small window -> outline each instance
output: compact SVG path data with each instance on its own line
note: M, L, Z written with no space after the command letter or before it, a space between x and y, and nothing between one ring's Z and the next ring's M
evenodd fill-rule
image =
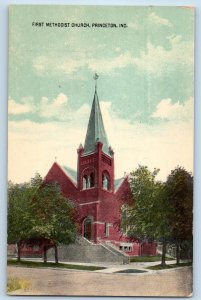
M88 176L86 175L84 176L83 177L83 189L87 189L88 187Z
M120 250L124 251L125 252L132 252L132 246L127 246L123 245L125 246L120 246Z
M102 183L103 189L108 190L110 190L110 179L109 175L105 174L103 174L102 179Z

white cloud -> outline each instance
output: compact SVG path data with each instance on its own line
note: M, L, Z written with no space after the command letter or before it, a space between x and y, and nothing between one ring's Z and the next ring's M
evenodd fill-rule
M12 99L9 96L9 114L13 115L14 114L34 113L41 117L45 119L53 119L59 121L71 121L75 118L79 118L80 115L83 116L88 113L90 109L89 105L85 104L79 108L76 112L71 110L70 109L68 105L68 96L63 93L59 93L55 99L48 99L48 98L44 96L40 99L39 103L35 104L32 97L21 98L21 103L16 102Z
M65 118L65 115L67 111L68 98L65 94L61 93L56 97L58 98L54 99L51 101L46 97L42 97L39 107L39 115L43 117L48 117L46 118L54 117L61 120Z
M85 65L85 61L82 59L65 59L64 63L60 64L60 65L58 64L57 68L59 71L63 71L64 74L70 74L76 72L79 68L84 66Z
M28 103L22 102L24 103L19 103L14 100L10 97L9 96L8 105L8 113L12 115L16 115L23 114L31 112L32 108L32 103Z
M72 122L76 120L77 124L80 123L78 124L83 124L83 122L87 122L88 119L87 119L90 113L90 109L91 109L89 105L85 103L76 111L70 112L70 114Z
M152 115L153 118L156 118L169 120L173 121L184 120L191 120L193 117L193 107L194 109L193 99L191 96L187 101L183 103L184 104L178 102L174 103L173 104L172 99L168 98L166 99L162 99L159 103L156 108L156 110Z
M80 142L82 142L84 138L84 132L82 127L76 127L76 120L73 128L68 122L59 122L37 123L26 120L27 121L15 122L9 122L8 153L9 158L8 165L8 177L15 182L21 182L30 180L34 175L37 170L44 177L57 157L57 161L63 165L69 165L76 168L76 150Z
M96 71L98 72L105 73L109 73L114 70L117 69L125 68L126 67L130 64L133 64L133 58L130 52L128 51L124 52L124 53L109 60L107 59L99 59L89 60L88 64L88 68L94 72Z
M170 49L167 49L161 46L155 46L148 41L146 50L141 52L139 56L134 56L131 52L127 51L109 60L107 59L96 59L88 61L88 68L93 71L96 71L102 73L109 73L116 69L120 69L130 66L136 67L140 70L158 76L165 73L174 72L178 67L183 66L187 67L190 66L192 67L194 62L194 51L193 44L182 40L181 36L170 36L167 38L170 44Z
M166 37L170 44L169 50L159 45L155 46L149 41L145 50L140 52L138 56L134 55L129 51L119 54L120 47L116 47L115 50L116 56L109 59L92 59L85 53L79 54L79 58L75 56L70 59L64 56L62 57L58 56L55 58L54 56L50 55L46 57L40 56L35 58L33 65L36 71L44 75L51 74L55 72L71 75L76 74L78 77L78 70L83 67L87 68L93 72L110 73L117 69L123 69L130 65L131 66L136 67L142 71L159 76L164 73L175 72L175 69L181 66L189 67L189 64L192 68L194 61L194 47L192 42L182 40L182 37L178 35L174 35ZM157 19L156 15L152 13L152 17L164 23L166 19Z
M138 166L138 164L146 165L151 169L158 166L160 169L159 178L164 180L171 170L178 165L185 167L189 172L193 170L193 121L185 118L177 122L171 117L172 113L171 111L167 114L171 121L152 125L140 123L131 124L128 120L120 118L114 114L110 100L100 102L105 127L109 141L115 152L115 168L116 178L123 176L124 171L129 172ZM90 111L90 107L85 104L72 114L72 118L67 122L58 122L36 123L30 121L14 122L9 122L9 178L15 182L20 182L30 179L37 170L44 177L54 161L55 155L59 164L69 166L76 169L77 161L77 155L76 150L80 142L84 143ZM159 104L158 111L158 117L164 116L164 112ZM170 101L165 101L165 105L172 107L178 111ZM188 102L183 110L188 111ZM183 108L179 106L180 114Z
M135 64L140 70L144 70L150 74L153 74L159 76L166 73L167 74L170 72L175 72L176 69L180 67L193 67L194 59L194 47L192 43L188 42L182 40L181 36L169 36L168 39L170 43L171 47L170 49L166 49L161 46L154 46L152 43L148 42L146 51L141 52L139 57L133 59L133 64Z
M39 56L35 58L33 62L33 65L35 69L39 71L43 71L48 68L48 67L50 64L50 60L48 60L48 58L44 56Z
M65 94L61 93L60 93L54 101L53 103L55 104L53 105L57 107L64 104L67 104L68 100L67 96Z
M149 14L149 21L154 24L159 25L163 25L169 27L173 27L172 23L167 19L163 18L159 16L154 12L153 12Z
M176 123L173 118L169 122L151 125L143 123L131 123L125 119L121 119L114 115L110 102L104 104L104 115L103 113L104 122L110 143L114 149L115 153L115 167L116 177L119 177L123 175L124 171L129 172L138 166L138 164L147 165L151 170L158 166L161 170L158 177L160 180L165 180L168 174L178 165L185 167L188 171L193 171L193 134L192 105L192 97L185 105L184 112L180 107L180 114L184 115ZM191 119L187 117L191 115Z
M68 105L68 98L65 94L61 93L55 98L55 99L51 100L46 97L42 97L41 101L38 107L38 114L43 117L47 119L52 119L56 121L59 121L68 122L68 124L72 124L76 119L76 124L82 124L86 121L86 117L89 113L90 111L90 107L89 105L85 103L75 111L71 109Z

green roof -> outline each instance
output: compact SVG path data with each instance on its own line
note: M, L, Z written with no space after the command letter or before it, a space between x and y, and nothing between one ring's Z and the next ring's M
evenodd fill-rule
M77 183L77 174L76 170L73 169L67 166L62 166L63 168L71 179L76 183ZM125 178L123 176L122 178L116 179L114 183L115 188L115 192L119 189Z
M63 166L64 169L72 180L76 183L77 183L77 172L73 169L69 167L65 166Z
M88 125L87 132L85 140L84 149L84 154L92 153L96 151L96 146L98 141L102 142L103 144L103 151L108 154L110 155L108 141L104 126L98 98L97 90L95 88L95 92L92 107Z
M115 180L115 183L114 186L115 184L114 188L115 186L115 191L117 191L123 182L124 181L124 177L120 178Z

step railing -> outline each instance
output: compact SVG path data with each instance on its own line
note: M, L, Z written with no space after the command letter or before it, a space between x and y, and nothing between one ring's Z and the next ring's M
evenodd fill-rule
M107 241L107 242L103 244L102 242L102 246L103 245L109 250L113 252L113 254L117 255L117 256L122 258L123 259L123 263L126 264L128 264L130 261L129 255L125 253L120 250L113 244L109 241Z

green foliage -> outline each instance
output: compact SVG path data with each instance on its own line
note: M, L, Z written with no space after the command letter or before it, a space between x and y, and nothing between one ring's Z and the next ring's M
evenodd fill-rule
M126 219L124 221L129 227L128 235L143 239L157 239L164 238L168 239L172 238L176 239L187 240L192 238L192 222L193 216L192 212L193 204L193 177L183 167L178 167L169 175L166 183L156 181L156 176L160 170L156 169L152 172L145 166L139 166L135 171L131 173L131 185L133 196L135 203L133 207L127 209Z
M43 184L42 180L38 180L37 178L31 182L35 186L39 186L33 200L32 206L32 210L34 215L34 224L30 232L31 236L41 237L49 238L53 240L57 243L63 243L67 244L75 241L77 229L75 223L75 207L74 203L66 199L62 193L59 185L55 183L47 184Z
M24 239L31 238L47 238L52 240L56 243L63 243L67 244L74 241L76 237L77 228L75 222L75 208L74 204L65 198L59 186L55 183L49 184L45 184L39 174L35 174L37 175L32 179L30 183L21 184L21 185L9 183L8 190L8 243L17 243Z
M181 256L192 257L192 234L193 212L193 178L191 174L181 167L176 167L171 173L168 177L166 185L167 192L171 213L169 220L171 228L171 234L174 241L176 245L176 253L177 263L179 263Z
M165 185L161 182L157 182L155 178L159 171L160 170L156 169L152 172L145 166L139 166L135 171L131 173L131 187L133 195L134 201L134 206L126 209L128 210L127 217L123 222L127 224L129 229L128 232L129 235L143 240L151 240L163 238L169 236L169 229L167 220L168 210L168 205L167 201Z
M168 177L167 182L163 183L156 180L156 176L160 170L156 169L152 172L145 166L139 166L135 171L131 173L131 185L134 202L134 206L124 208L123 219L123 226L128 228L127 233L131 236L143 240L160 240L163 244L162 264L165 265L165 258L166 244L168 240L176 242L177 262L179 264L180 254L180 250L182 250L182 242L187 240L189 245L186 250L188 257L192 251L192 224L193 216L192 212L193 206L193 176L180 166L174 169Z
M11 182L9 182L8 187L8 219L7 217L8 223L7 231L8 237L8 243L16 243L23 239L27 237L32 226L31 202L34 192L34 190L30 183L18 184L14 184Z
M168 177L166 185L167 189L167 193L171 210L170 221L171 225L172 235L174 239L185 240L192 240L192 233L193 211L193 178L191 174L181 167L176 167L178 168L174 169Z

